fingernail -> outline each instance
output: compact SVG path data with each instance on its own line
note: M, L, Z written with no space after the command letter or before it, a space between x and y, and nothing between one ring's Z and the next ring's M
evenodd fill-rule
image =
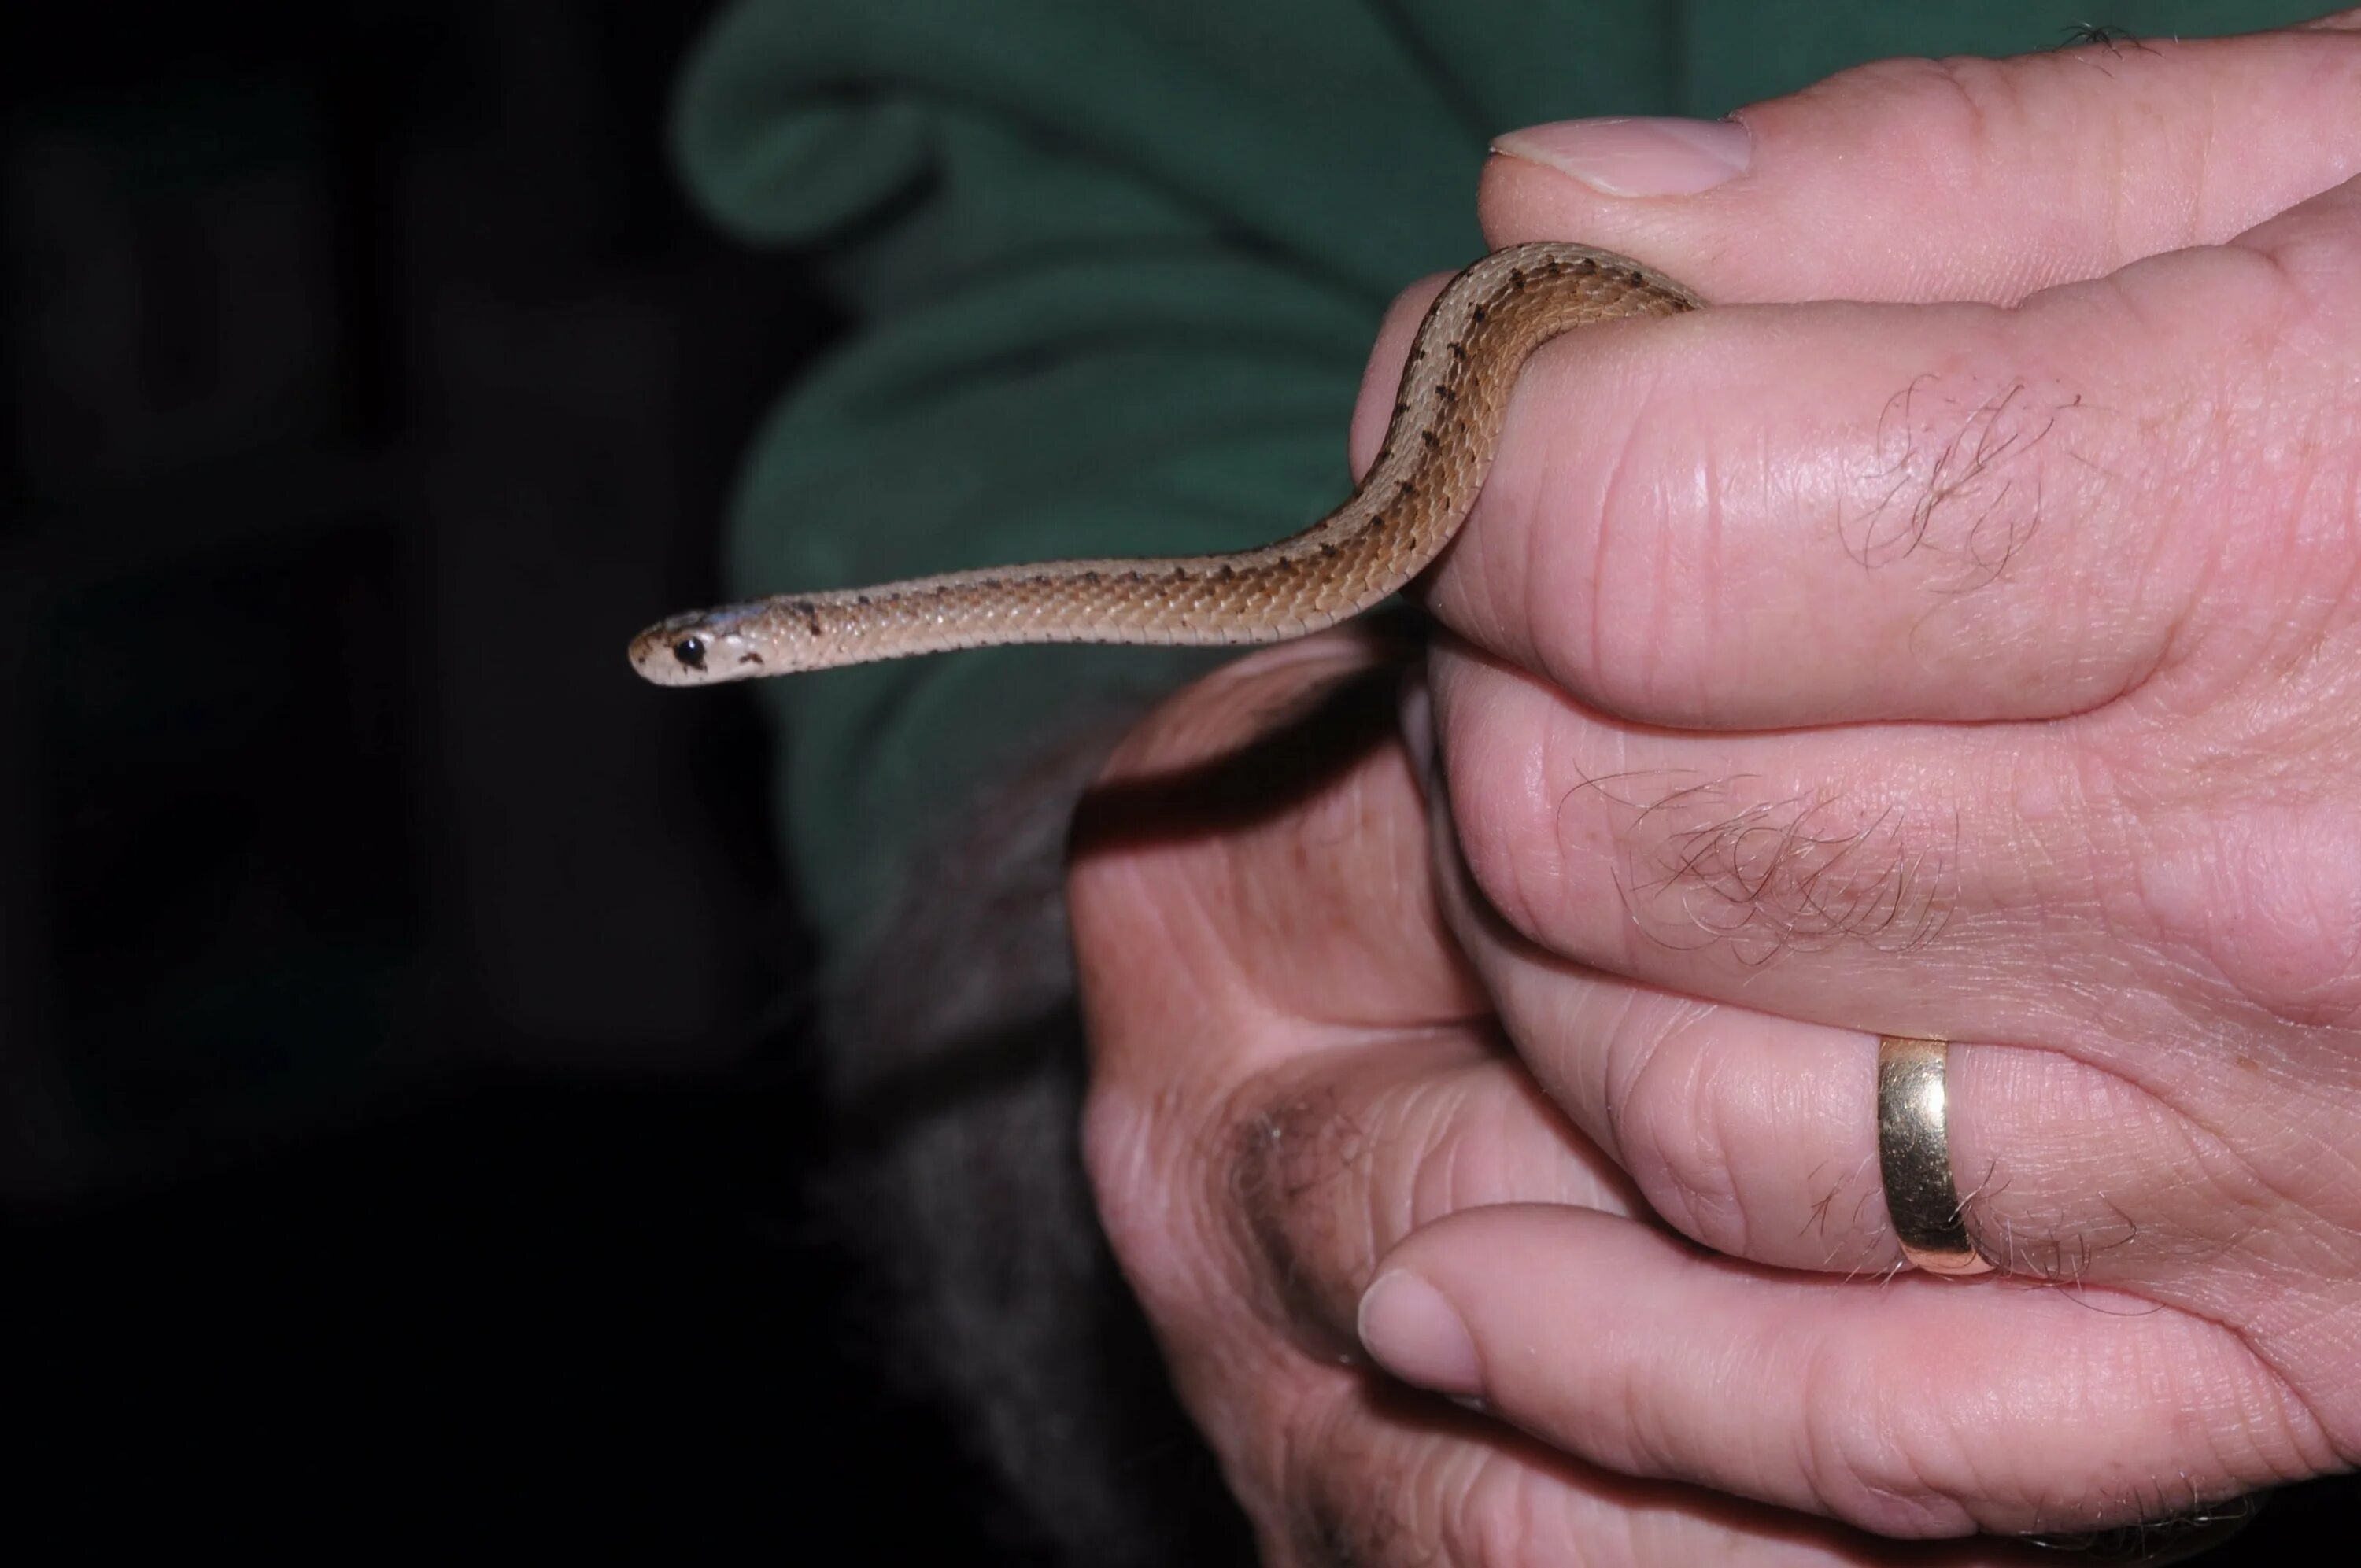
M1406 1382L1447 1395L1471 1397L1482 1393L1481 1371L1475 1345L1462 1320L1443 1295L1422 1277L1399 1268L1380 1277L1366 1291L1358 1306L1357 1332L1365 1350L1385 1368Z
M1588 119L1553 123L1506 133L1493 141L1494 151L1554 169L1604 194L1621 197L1654 197L1696 194L1745 172L1751 165L1752 141L1746 127L1735 122L1660 117Z
M1399 728L1414 773L1422 787L1432 780L1437 763L1432 699L1422 661L1414 661L1404 669L1399 704Z

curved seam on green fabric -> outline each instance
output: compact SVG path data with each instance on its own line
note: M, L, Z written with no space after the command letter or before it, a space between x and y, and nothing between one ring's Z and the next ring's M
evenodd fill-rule
M1338 360L1327 351L1304 344L1288 352L1274 353L1274 340L1243 333L1221 334L1181 328L1144 326L1135 330L1077 333L1025 348L997 351L940 370L924 389L905 389L896 395L910 408L921 409L945 397L966 394L979 378L1011 373L1030 373L1052 368L1071 359L1136 351L1169 357L1233 356L1240 350L1249 351L1257 362L1274 367L1297 366L1337 371Z
M1244 245L1327 288L1373 299L1381 309L1385 297L1378 286L1362 283L1338 264L1300 244L1292 244L1224 206L1211 194L1131 154L1122 142L1096 146L1016 104L1005 104L921 77L881 78L924 104L938 103L1021 131L1045 148L1130 181L1164 198L1204 225L1210 237ZM830 249L839 243L836 236L860 220L848 218L799 244L796 248ZM1473 136L1473 166L1479 167L1489 140ZM938 160L916 179L942 179L943 168ZM842 90L836 79L812 86L821 91ZM688 184L697 185L692 170L683 170ZM1480 246L1480 235L1470 234L1471 246ZM891 193L881 192L877 200L883 203Z
M1078 160L1134 181L1168 200L1206 225L1208 238L1214 243L1245 247L1257 258L1270 261L1323 289L1343 291L1350 297L1370 299L1380 311L1389 297L1378 288L1360 283L1337 262L1260 228L1221 204L1210 192L1195 189L1153 165L1133 157L1117 142L1120 159L1104 156L1110 148L1094 146L1039 117L952 92L939 95L971 113L978 113L978 104L989 104L992 117L1019 127L1052 152L1080 154ZM1479 138L1477 156L1479 162L1489 143Z
M985 285L980 278L955 295L868 321L864 337L815 360L779 405L832 397L855 407L880 398L924 397L972 379L978 368L1031 362L1043 365L1115 348L1198 356L1217 347L1247 347L1261 364L1317 367L1354 377L1366 356L1361 346L1375 327L1375 316L1288 273L1268 270L1257 262L1211 254L1180 264L1200 268L1202 276L1178 276L1169 257L1143 257L1160 269L1160 294L1107 287L1104 269L1078 269L1087 291L1076 293L1064 315L1035 324L1044 295L1058 289L1064 269L1042 267L1003 274ZM980 304L1004 323L1019 309L1032 311L1009 330L979 334L962 327ZM1211 308L1209 302L1240 299L1239 289L1248 283L1267 291L1250 296L1251 312ZM1177 310L1160 317L1132 315L1143 297ZM906 361L914 349L926 350L922 373ZM1188 285L1184 294L1170 293L1174 283Z
M974 265L944 274L945 292L931 303L946 306L971 293L1022 280L1027 273L1069 269L1086 270L1138 264L1171 268L1200 264L1219 267L1259 266L1272 261L1283 264L1271 269L1278 275L1334 295L1318 280L1288 265L1285 254L1247 234L1235 241L1209 234L1181 244L1163 236L1144 235L1121 238L1110 236L1080 240L1045 239L997 254ZM1349 298L1363 300L1364 291L1351 289Z

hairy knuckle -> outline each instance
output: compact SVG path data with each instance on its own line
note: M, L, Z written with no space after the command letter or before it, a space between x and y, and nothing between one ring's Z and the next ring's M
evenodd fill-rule
M2041 636L2051 629L2032 606L1972 593L2024 571L2028 553L2045 544L2059 552L2043 521L2053 514L2105 516L2107 477L2083 450L2090 435L2081 390L2012 342L2021 317L1993 316L1985 323L2000 350L1962 356L1916 377L1890 396L1859 451L1835 532L1846 557L1863 570L1902 574L1932 615L1973 615L1982 642Z
M1082 1149L1104 1233L1143 1308L1172 1344L1223 1345L1234 1350L1280 1343L1312 1277L1310 1253L1334 1215L1312 1201L1322 1182L1313 1168L1334 1168L1334 1139L1308 1136L1321 1117L1309 1097L1274 1107L1268 1089L1251 1081L1219 1095L1167 1084L1148 1091L1095 1084L1084 1102Z
M1226 1253L1238 1259L1229 1292L1301 1351L1323 1361L1350 1360L1359 1353L1352 1332L1358 1296L1378 1249L1370 1204L1371 1168L1391 1135L1347 1105L1325 1079L1250 1082L1231 1097L1221 1136L1225 1150L1217 1162L1220 1190L1213 1195Z
M1624 883L1628 906L1639 928L1659 944L1685 949L1717 947L1748 967L1759 967L1795 953L1856 946L1888 954L1913 951L1937 939L1955 907L1956 826L1921 820L1905 802L1854 799L1837 787L1808 794L1791 794L1761 778L1631 774L1600 792L1609 810L1626 815Z

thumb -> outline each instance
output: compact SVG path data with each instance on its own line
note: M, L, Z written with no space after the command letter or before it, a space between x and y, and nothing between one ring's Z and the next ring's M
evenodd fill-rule
M2225 240L2361 170L2361 12L2301 28L2199 41L2111 39L2010 59L1894 60L1864 66L1717 122L1617 119L1561 122L1502 135L1485 177L1481 212L1493 245L1574 236L1670 269L1718 302L1807 299L2014 301L2051 284L2099 276L2151 254Z

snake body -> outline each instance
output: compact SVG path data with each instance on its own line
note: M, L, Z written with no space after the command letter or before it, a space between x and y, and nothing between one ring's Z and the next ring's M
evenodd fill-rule
M1324 629L1369 609L1405 586L1440 554L1470 512L1490 466L1512 387L1529 356L1542 344L1576 326L1693 311L1703 302L1677 280L1609 251L1545 241L1495 251L1455 277L1429 310L1413 342L1380 455L1348 501L1311 528L1272 544L1232 554L1157 559L1082 560L957 572L870 587L783 595L671 617L638 634L628 653L641 675L662 685L707 685L965 648L1018 643L1246 644L1277 641Z

